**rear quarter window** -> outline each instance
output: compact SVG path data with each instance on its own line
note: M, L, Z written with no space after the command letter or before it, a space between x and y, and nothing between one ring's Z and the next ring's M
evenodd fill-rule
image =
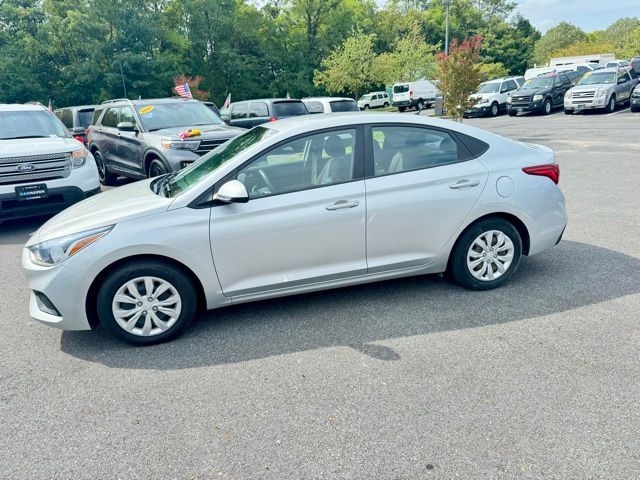
M351 100L341 100L337 101L330 101L331 112L354 112L359 111L359 107L358 107L356 102Z

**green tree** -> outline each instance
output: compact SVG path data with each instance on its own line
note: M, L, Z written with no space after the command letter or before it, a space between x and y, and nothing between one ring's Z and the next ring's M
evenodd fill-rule
M435 56L435 47L427 44L419 32L417 26L412 31L397 41L392 51L383 53L374 59L372 76L378 84L390 85L397 81L415 81L421 79L433 78L436 71Z
M506 76L509 74L508 69L501 63L492 63L486 64L482 63L479 68L480 77L479 77L481 81L485 81Z
M536 42L534 50L534 62L539 66L546 65L552 56L552 52L561 49L565 48L575 43L588 40L586 34L578 27L572 24L565 22L561 22L555 27L550 29Z
M368 86L372 84L372 68L375 56L373 49L375 35L358 32L348 39L336 50L322 62L322 70L316 71L314 80L317 85L322 86L330 93L350 92L357 97Z
M481 77L479 60L482 41L482 37L476 36L461 42L454 38L449 50L449 54L439 53L436 57L438 68L438 77L440 81L440 91L444 94L447 113L457 120L462 121L463 113L471 107L470 95L475 92L480 82Z

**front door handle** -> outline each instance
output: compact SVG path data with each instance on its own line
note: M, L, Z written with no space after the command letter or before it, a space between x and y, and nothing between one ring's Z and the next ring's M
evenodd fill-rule
M325 206L326 211L327 210L332 211L357 207L360 203L358 201L354 201L340 200L342 201L338 201L333 204Z
M461 180L453 184L449 185L449 188L454 189L462 189L471 188L479 185L481 181L477 180Z

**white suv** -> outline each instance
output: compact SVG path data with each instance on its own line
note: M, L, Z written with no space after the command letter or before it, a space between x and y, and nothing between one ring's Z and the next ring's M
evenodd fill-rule
M481 83L476 92L469 97L473 106L463 114L465 117L476 116L490 116L495 117L501 112L507 112L507 99L510 94L518 90L524 83L524 77L506 77L492 80Z
M365 110L373 108L387 108L390 104L390 100L389 95L385 92L379 91L381 92L371 92L362 96L358 101L358 105L361 110Z
M89 196L99 192L99 184L97 168L92 156L81 143L73 138L59 119L44 106L37 104L0 104L0 222L8 220L57 212Z

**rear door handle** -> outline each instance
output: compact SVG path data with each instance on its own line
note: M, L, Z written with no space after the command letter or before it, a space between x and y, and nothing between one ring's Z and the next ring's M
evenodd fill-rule
M481 181L477 180L461 180L453 184L449 185L449 188L454 189L460 189L471 188L479 185Z
M360 203L358 201L354 201L340 200L342 201L338 201L333 204L325 206L326 211L327 210L332 211L357 207Z

